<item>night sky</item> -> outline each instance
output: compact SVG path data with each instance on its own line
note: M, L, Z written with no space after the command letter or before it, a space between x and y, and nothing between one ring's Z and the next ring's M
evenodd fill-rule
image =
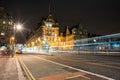
M61 31L63 31L66 25L71 26L75 24L81 23L82 24L84 29L91 33L94 33L102 35L118 33L120 32L119 29L120 31L120 1L118 0L51 0L51 11L53 15L54 19L58 21L60 25ZM27 29L31 29L30 28L34 29L37 27L37 23L41 21L41 19L47 17L49 8L49 0L2 0L1 2L4 7L5 7L16 22L18 21L22 23L24 23L24 27Z

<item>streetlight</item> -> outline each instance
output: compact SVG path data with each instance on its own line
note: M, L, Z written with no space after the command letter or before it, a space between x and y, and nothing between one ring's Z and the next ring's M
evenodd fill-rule
M20 24L19 24L15 27L19 30L23 29L22 28L22 25Z
M13 49L12 58L14 56L15 52L15 45L16 43L15 44L16 38L15 33L16 35L16 30L21 30L22 29L22 25L20 24L14 24L13 33L14 40L13 43Z
M94 46L94 52L96 52L96 45L95 43ZM98 42L97 41L95 38L94 41L93 39L94 43Z
M96 42L96 39L92 40L95 42Z

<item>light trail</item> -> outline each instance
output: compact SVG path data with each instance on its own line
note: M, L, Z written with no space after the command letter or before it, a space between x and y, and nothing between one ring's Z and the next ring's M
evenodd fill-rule
M74 41L77 42L83 42L92 40L97 39L95 40L101 39L105 39L116 38L120 38L120 33L116 33L118 34L114 34L102 36L89 38L77 40Z
M50 46L50 49L48 50L47 46L42 49L42 48L38 51L39 50L34 50L35 48L34 46L32 50L32 48L27 50L27 51L41 53L47 53L62 52L68 52L72 53L73 52L78 53L78 52L93 53L109 53L107 52L112 53L120 53L120 33L116 33L118 34L114 34L103 36L95 37L83 39L72 41L74 40L65 42L65 44L60 46ZM73 45L69 45L66 43L74 43Z

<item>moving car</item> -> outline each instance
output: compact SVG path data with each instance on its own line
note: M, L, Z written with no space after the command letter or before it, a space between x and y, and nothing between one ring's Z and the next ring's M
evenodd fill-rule
M22 50L18 49L14 52L17 54L22 54Z

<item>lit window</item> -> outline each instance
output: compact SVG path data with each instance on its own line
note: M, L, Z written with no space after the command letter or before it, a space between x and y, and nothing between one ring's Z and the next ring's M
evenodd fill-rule
M60 37L59 40L60 42Z
M56 37L55 40L56 41L57 41Z
M57 34L54 35L57 36Z
M6 34L3 32L1 32L1 35L4 36Z
M51 22L47 22L45 25L48 27L52 27L52 23Z
M9 25L11 25L11 22L9 20Z
M4 22L3 20L3 24L6 24L5 20Z
M82 34L82 32L79 33Z

